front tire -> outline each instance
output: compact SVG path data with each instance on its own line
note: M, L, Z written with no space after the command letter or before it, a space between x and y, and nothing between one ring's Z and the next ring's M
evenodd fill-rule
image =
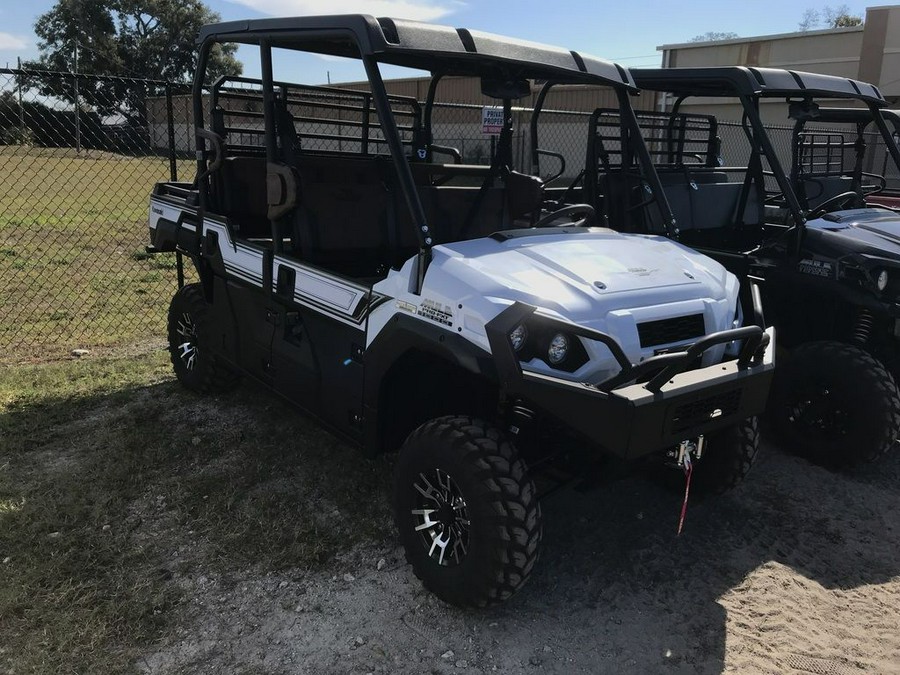
M804 344L795 349L786 364L776 371L770 410L775 428L785 449L799 453L815 462L835 468L849 467L875 461L890 449L900 434L900 394L893 378L881 362L860 348L843 343L822 341Z
M542 534L540 505L526 467L513 446L498 429L477 419L449 416L431 420L414 431L401 448L395 471L394 496L395 518L407 559L426 588L446 602L463 607L483 607L509 599L525 584L537 559Z
M716 495L729 491L742 482L754 464L759 452L759 435L757 417L751 417L733 426L710 435L706 439L706 447L702 457L694 466L691 482L699 494Z
M742 482L751 469L756 460L759 450L759 437L757 417L751 417L737 424L704 437L704 449L700 459L694 461L691 479L691 493L700 496L718 495L729 491ZM657 476L661 474L663 484L669 489L676 492L683 492L685 483L684 473L681 468L670 466L656 469Z
M233 388L238 380L238 374L214 355L210 349L211 326L210 321L210 307L204 295L200 284L189 284L184 286L173 296L168 313L168 340L170 356L177 379L187 388L202 394L219 393Z

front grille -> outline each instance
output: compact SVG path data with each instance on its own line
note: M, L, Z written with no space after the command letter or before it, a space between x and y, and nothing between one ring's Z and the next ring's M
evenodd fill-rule
M707 422L720 417L727 417L737 412L740 406L742 389L734 389L719 394L678 406L674 412L671 423L671 432L676 433Z
M702 313L642 323L637 325L641 347L644 348L674 343L697 338L705 334L704 319Z

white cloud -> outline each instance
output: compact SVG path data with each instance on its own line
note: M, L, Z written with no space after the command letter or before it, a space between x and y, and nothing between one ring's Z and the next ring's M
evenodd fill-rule
M274 16L291 16L360 13L423 21L434 21L455 12L462 4L456 0L231 0L231 2L244 5L261 13Z
M26 49L29 45L29 44L26 38L8 33L0 32L0 50L15 50Z

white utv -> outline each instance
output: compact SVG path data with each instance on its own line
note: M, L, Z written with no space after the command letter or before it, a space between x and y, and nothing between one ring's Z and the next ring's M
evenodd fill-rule
M533 80L612 87L618 96L629 146L638 156L655 208L667 209L628 101L635 88L626 68L575 52L444 26L354 15L244 21L206 26L201 32L193 104L199 146L197 181L159 183L150 202L151 250L177 252L180 288L170 304L169 341L174 370L183 384L202 393L222 390L244 374L271 388L371 455L398 449L394 494L396 525L414 571L429 589L448 602L478 607L505 600L525 583L537 558L542 529L538 493L525 461L545 465L577 444L621 459L647 459L681 477L683 465L696 466L693 485L716 493L740 481L757 454L756 414L763 410L773 367L771 335L763 330L758 295L714 261L665 238L623 235L599 226L587 204L558 208L546 201L541 179L513 170L512 103L531 94ZM498 101L504 121L489 165L465 163L459 150L434 143L436 120L447 112L435 104L442 76L479 76L483 94ZM290 84L273 77L273 51L296 50L361 60L369 82L365 90ZM205 67L210 50L223 41L259 46L261 78L223 77L205 94ZM409 66L434 74L426 101L388 94L378 66L383 64ZM201 281L184 286L182 256L189 256Z

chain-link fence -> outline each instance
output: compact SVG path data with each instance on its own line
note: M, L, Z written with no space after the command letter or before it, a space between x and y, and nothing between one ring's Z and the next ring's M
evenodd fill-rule
M541 111L539 118L538 148L542 151L538 159L538 172L544 179L557 175L560 182L574 179L584 167L589 113L571 110L546 109ZM433 134L435 144L458 150L464 164L490 164L498 141L498 135L483 132L483 106L445 103L436 105L433 120ZM533 157L530 125L533 109L517 107L512 110L514 131L511 140L513 169L531 174Z
M188 87L157 81L0 69L0 363L61 357L78 348L104 351L159 341L165 333L166 308L175 285L175 260L173 255L147 255L147 201L154 182L166 180L192 181L195 172L192 100ZM572 88L549 97L539 123L539 173L545 178L558 174L557 186L569 183L584 169L590 114L596 108L617 108L612 90ZM324 118L315 116L316 94L282 94L308 149L365 152L365 142L383 146L376 115L370 113L365 91L350 97ZM437 104L431 114L432 142L450 156L434 160L489 165L499 139L486 125L488 100ZM220 125L229 146L261 146L262 112L258 83L238 79L204 101L208 124ZM513 109L512 153L515 168L530 173L534 157L529 126L533 110L527 105ZM726 166L746 166L751 148L740 123L720 122L721 153ZM900 187L900 177L876 134L867 134L866 171L885 175L890 187ZM413 112L402 120L404 137L411 148L425 104L397 90L396 105ZM790 169L792 129L770 126L771 138L786 171ZM637 109L654 110L655 99L647 95L633 101ZM355 133L357 145L342 146Z
M163 180L192 180L195 171L192 99L189 88L164 82L66 73L0 69L0 306L0 362L58 358L80 347L100 351L158 340L164 335L166 307L174 287L175 261L172 255L151 256L145 253L147 201L153 183ZM616 104L612 90L586 90L555 92L542 119L543 139L561 158L543 158L542 174L555 173L565 160L567 175L575 176L583 164L586 115L572 111ZM439 103L433 112L434 143L454 149L465 163L490 163L498 138L484 129L483 104ZM225 107L240 110L239 129L228 131L228 144L260 143L261 115L258 86L250 80L230 83L217 103L208 98L203 102L209 124L212 110ZM515 132L512 145L516 169L530 171L529 107L514 109ZM358 123L378 125L376 116ZM318 129L320 137L335 130ZM223 121L225 128L239 118Z
M131 344L163 335L166 302L171 293L174 261L170 256L152 257L145 255L147 198L154 182L177 176L190 179L195 164L187 160L189 145L187 129L173 125L173 100L184 99L184 87L154 81L5 69L0 71L0 322L0 360L5 362L59 357L76 348L101 349Z

